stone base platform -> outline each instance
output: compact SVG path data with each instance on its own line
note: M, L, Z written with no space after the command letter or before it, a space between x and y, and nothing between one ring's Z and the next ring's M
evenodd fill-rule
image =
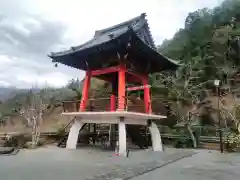
M119 141L118 139L119 144L118 151L120 155L126 156L127 150L126 128L126 124L139 125L144 125L148 126L150 131L151 135L153 150L156 151L163 151L161 136L159 130L157 126L152 120L160 120L164 118L166 118L166 116L157 115L142 113L122 111L118 111L114 112L74 112L62 113L62 115L75 117L75 121L72 126L70 130L68 138L66 147L69 149L76 149L77 142L79 137L79 132L85 123L95 123L102 124L100 123L109 124L118 124L118 133Z

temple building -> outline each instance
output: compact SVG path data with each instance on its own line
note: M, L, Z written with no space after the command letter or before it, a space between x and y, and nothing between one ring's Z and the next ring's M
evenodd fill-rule
M145 14L141 15L130 20L108 28L95 31L95 35L92 39L81 45L72 47L68 50L49 54L55 63L59 63L85 71L86 74L82 91L82 98L79 106L79 110L75 112L64 112L63 115L67 116L71 116L75 118L69 133L66 147L70 149L75 149L79 136L79 132L85 123L100 123L115 124L118 131L119 154L126 155L127 148L126 141L127 132L126 131L126 125L144 125L149 128L151 136L153 151L163 151L162 147L161 136L155 122L167 117L166 116L156 115L152 113L150 88L148 80L149 74L160 72L164 70L174 70L179 66L176 62L166 57L158 52L154 43ZM112 89L109 102L110 106L109 111L103 111L91 112L87 111L89 100L90 81L92 77L98 78L111 83ZM143 89L144 108L144 112L136 112L128 111L126 107L127 101L126 91Z

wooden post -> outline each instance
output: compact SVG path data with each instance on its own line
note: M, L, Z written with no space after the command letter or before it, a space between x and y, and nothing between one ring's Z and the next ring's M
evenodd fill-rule
M116 98L115 94L112 94L110 98L110 111L115 111L116 109Z
M144 95L145 111L147 113L152 113L151 99L150 96L150 87L148 85L148 76L146 76L143 80L144 91Z
M113 78L112 81L112 91L110 99L110 111L116 111L116 99L118 92L118 85L117 80L118 82L117 76Z
M126 89L125 74L126 73L125 66L124 64L121 64L118 72L118 111L124 111L125 109L125 97Z
M115 79L115 76L112 80L112 92L110 105L111 107L110 106L110 111L116 111L116 98L118 95L118 82L117 75ZM110 124L110 132L109 136L110 146L112 150L114 150L116 145L116 139L117 141L116 136L117 124Z
M91 71L87 71L86 74L85 81L84 79L84 84L82 92L82 96L80 104L80 109L78 110L82 111L85 111L87 104L89 91L91 79Z

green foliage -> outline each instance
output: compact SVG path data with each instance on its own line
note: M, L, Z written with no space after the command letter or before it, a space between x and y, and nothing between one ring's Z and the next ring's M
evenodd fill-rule
M228 136L227 140L226 145L227 143L227 149L230 151L240 151L240 134L232 133Z
M5 141L4 146L5 147L15 147L20 148L24 146L27 142L31 141L31 137L30 136L26 136L22 134L18 135L16 135L11 137Z
M239 14L240 1L236 0L227 0L220 5L220 6L213 9L200 9L189 14L185 22L185 27L177 32L171 40L165 40L158 50L165 55L173 59L178 59L182 66L175 72L170 72L152 75L151 77L152 93L154 95L161 95L170 104L171 110L171 115L177 117L178 122L184 123L190 134L193 141L194 139L191 131L193 121L198 123L202 114L209 114L210 111L206 111L206 105L205 98L216 89L213 84L213 79L219 79L221 82L221 86L225 86L229 89L239 87L233 87L232 80L237 72L239 72L240 58L240 12ZM231 138L235 140L238 138Z
M193 104L198 100L205 90L212 88L213 80L217 78L225 83L227 79L231 78L239 69L240 57L240 44L239 40L240 32L240 12L239 14L240 1L236 0L227 0L220 5L220 6L213 9L200 9L189 14L185 21L185 28L179 30L171 40L165 40L158 50L165 55L175 59L179 59L182 66L178 69L176 73L170 74L165 74L157 75L161 77L160 80L152 80L153 88L153 93L164 93L166 98L166 96L174 101L189 102Z
M202 53L201 49L209 42L211 42L212 37L216 30L230 23L233 17L236 18L236 21L239 21L239 14L240 1L236 0L228 0L224 2L220 6L213 9L208 9L206 8L197 10L197 11L191 13L190 12L185 21L185 28L178 31L171 40L165 40L161 46L159 47L159 51L165 55L175 59L181 59L187 58L185 53L191 54L190 58L191 57L198 57L196 56L202 57Z
M81 90L82 84L79 80L80 79L72 79L67 86L67 87L76 93L76 96L75 97L77 100L81 100L82 94Z
M192 139L190 139L186 137L187 138L180 139L175 142L174 147L177 148L193 148L193 144L191 140Z

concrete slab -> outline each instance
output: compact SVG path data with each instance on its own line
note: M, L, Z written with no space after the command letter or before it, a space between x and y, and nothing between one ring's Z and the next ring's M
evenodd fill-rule
M119 118L123 116L125 120L124 120L126 124L139 124L146 125L148 119L156 120L160 120L166 118L166 116L150 114L133 112L123 111L118 111L114 112L66 112L61 114L65 116L70 116L75 117L85 123L104 123L115 124L119 122Z

